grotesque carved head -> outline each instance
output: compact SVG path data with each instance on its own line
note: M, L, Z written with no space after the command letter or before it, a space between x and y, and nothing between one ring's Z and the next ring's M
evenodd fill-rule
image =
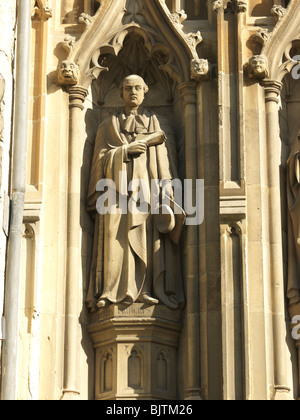
M58 80L59 84L64 85L75 85L78 83L79 73L79 69L77 65L75 63L68 60L64 60L61 64L58 69Z
M249 78L253 78L260 79L268 77L269 74L268 69L268 60L266 56L262 55L254 55L254 56L250 58L248 65L248 76Z
M191 78L194 80L199 80L204 79L208 76L209 70L209 64L208 60L204 59L193 59L191 62Z
M121 84L120 89L120 94L124 101L126 106L130 108L138 108L143 102L147 93L148 93L149 89L143 78L137 75L131 75L126 77Z

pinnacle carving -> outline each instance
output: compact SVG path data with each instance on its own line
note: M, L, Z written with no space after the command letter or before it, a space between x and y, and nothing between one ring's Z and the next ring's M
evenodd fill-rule
M41 0L32 0L32 11L31 16L32 20L38 20L45 21L52 17L52 9L47 5L45 1Z

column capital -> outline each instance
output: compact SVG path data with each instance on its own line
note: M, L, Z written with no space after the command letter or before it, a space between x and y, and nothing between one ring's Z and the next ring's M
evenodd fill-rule
M195 82L187 82L180 85L179 86L179 90L184 101L184 106L188 105L189 104L196 104L197 88L197 83Z
M78 107L78 108L82 109L84 108L83 103L84 103L88 93L87 89L83 87L79 86L71 86L73 87L69 87L68 91L69 95L69 104L70 108Z
M276 80L272 79L264 79L261 81L261 85L265 88L266 102L270 102L272 101L278 103L279 103L279 97L283 84L280 82Z

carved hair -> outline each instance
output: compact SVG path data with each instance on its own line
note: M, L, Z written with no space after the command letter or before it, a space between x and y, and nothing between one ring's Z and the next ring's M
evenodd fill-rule
M120 94L123 99L123 92L124 86L127 80L134 78L138 78L142 82L144 90L145 95L149 92L149 88L147 84L146 84L144 80L141 76L135 74L125 77L124 79L120 85Z

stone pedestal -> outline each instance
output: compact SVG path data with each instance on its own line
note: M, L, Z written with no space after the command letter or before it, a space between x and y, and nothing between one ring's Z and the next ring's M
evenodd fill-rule
M182 324L182 310L173 311L162 305L149 307L143 304L136 303L129 307L118 305L112 305L93 314L89 331L96 351L95 396L95 400L175 400L177 396L177 350Z

